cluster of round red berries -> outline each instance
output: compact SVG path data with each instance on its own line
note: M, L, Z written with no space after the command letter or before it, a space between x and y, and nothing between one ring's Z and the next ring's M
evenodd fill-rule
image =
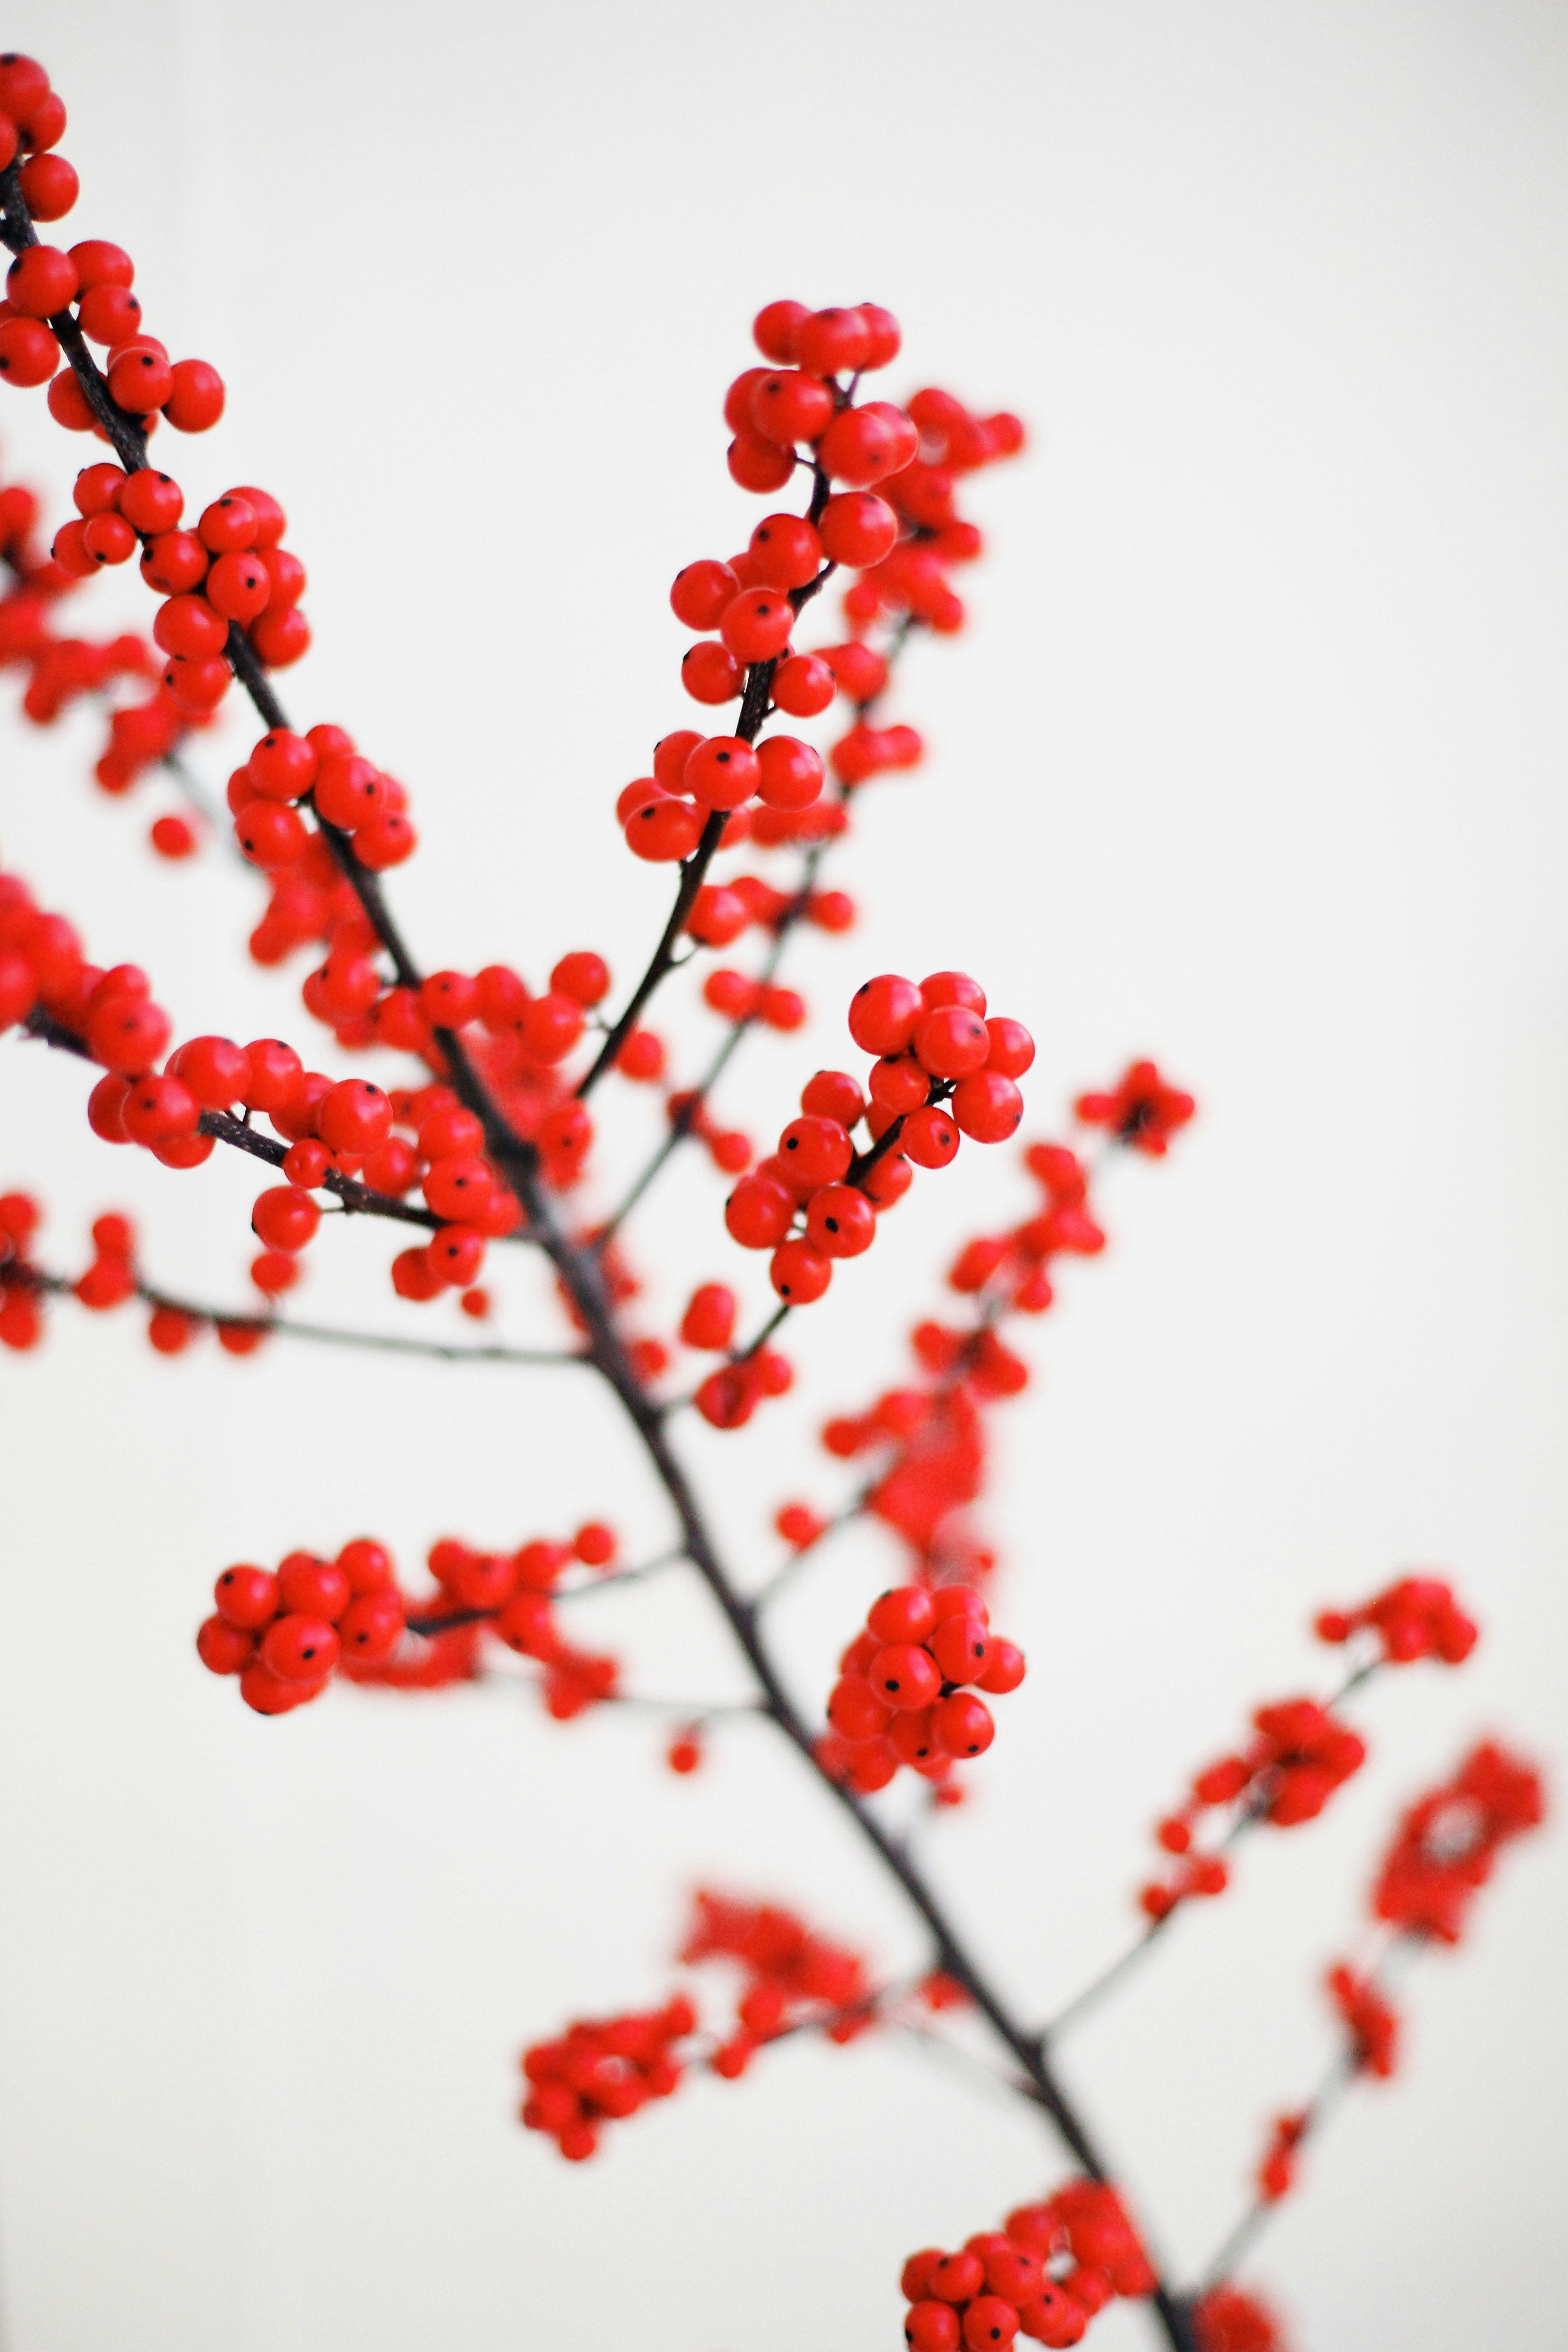
M806 1003L796 991L764 980L754 979L726 966L712 971L704 982L703 1001L733 1025L753 1022L784 1034L795 1033L804 1025L806 1016Z
M1226 2284L1213 2288L1193 2306L1192 2316L1195 2352L1287 2352L1285 2338L1273 2314L1253 2295Z
M1024 429L1016 416L1004 413L982 419L950 394L928 387L913 394L907 404L907 415L917 433L919 455L878 486L895 511L901 530L898 545L847 590L844 610L853 622L864 625L885 612L905 612L940 634L952 634L963 625L963 606L951 584L950 571L975 559L983 551L980 530L956 514L956 481L985 465L1016 454L1024 446Z
M886 1591L871 1606L864 1629L845 1652L826 1710L830 1731L817 1750L826 1768L865 1794L887 1787L903 1764L934 1782L946 1779L956 1760L973 1759L990 1748L994 1735L994 1718L977 1691L1001 1696L1018 1687L1026 1672L1024 1654L1015 1644L990 1633L988 1611L979 1592L967 1585L948 1585L933 1591L911 1583Z
M167 1357L182 1353L206 1320L144 1291L136 1273L134 1230L129 1218L112 1211L98 1217L91 1226L94 1257L69 1288L81 1305L92 1311L108 1312L136 1297L149 1297L148 1341L155 1351ZM45 1300L56 1286L28 1258L28 1244L40 1222L40 1210L32 1196L15 1192L0 1197L0 1344L19 1351L35 1347L43 1337ZM265 1325L241 1318L213 1318L219 1344L236 1356L251 1353L265 1334Z
M984 1019L984 992L965 974L939 972L920 985L889 976L865 983L851 1002L850 1030L858 1045L883 1055L870 1075L870 1099L846 1072L818 1071L801 1094L802 1116L784 1126L776 1150L738 1184L725 1206L726 1229L743 1247L771 1250L770 1275L776 1293L790 1305L810 1304L827 1290L837 1258L859 1255L874 1240L878 1211L892 1205L911 1181L910 1161L928 1167L949 1165L958 1148L960 1129L983 1141L1003 1140L1021 1117L1022 1100L1011 1074L1026 1070L1033 1057L1032 1040L1017 1022ZM858 1157L851 1131L865 1118L873 1146ZM936 1105L951 1097L953 1118Z
M1356 2067L1384 2080L1395 2073L1398 2053L1399 2015L1373 1979L1356 1974L1346 1963L1336 1963L1327 1973L1325 1981L1333 2004L1353 2049Z
M542 1693L548 1712L563 1721L615 1695L619 1672L615 1660L575 1649L561 1634L552 1605L563 1574L574 1561L599 1573L613 1566L618 1547L613 1528L595 1521L584 1523L568 1541L531 1538L511 1552L484 1552L452 1537L437 1539L426 1556L437 1591L422 1599L400 1589L392 1555L381 1543L356 1538L329 1563L304 1550L290 1553L275 1573L244 1565L225 1571L215 1587L216 1613L198 1633L198 1653L213 1673L239 1675L241 1694L258 1713L278 1714L317 1696L336 1669L356 1681L428 1690L477 1673L480 1634L488 1629L511 1651L543 1664Z
M161 681L182 719L200 719L216 709L234 675L227 655L231 628L243 630L265 667L280 667L299 658L310 645L310 627L298 604L305 577L302 566L280 543L287 519L270 494L248 485L227 491L203 509L193 530L180 528L184 494L172 477L147 467L129 475L117 466L100 462L80 472L73 492L79 517L57 531L52 552L62 572L79 579L125 562L142 547L142 577L163 597L153 623L153 638L167 658Z
M390 1656L402 1640L405 1620L403 1596L396 1591L391 1559L381 1545L360 1538L344 1546L333 1561L300 1549L287 1555L275 1572L247 1563L222 1571L214 1587L215 1611L198 1631L196 1648L202 1662L216 1675L238 1676L241 1698L259 1715L280 1715L319 1697L343 1655L371 1666Z
M1541 1824L1545 1811L1542 1780L1535 1769L1488 1740L1470 1751L1451 1778L1407 1809L1380 1870L1373 1895L1373 1914L1407 1934L1425 1936L1450 1945L1459 1942L1473 1898L1490 1877L1500 1847Z
M1379 1639L1384 1664L1400 1664L1431 1658L1456 1666L1468 1657L1479 1637L1479 1627L1458 1606L1449 1584L1429 1577L1405 1577L1355 1611L1324 1611L1315 1620L1315 1632L1326 1643L1343 1644L1361 1630L1370 1630Z
M696 2012L686 1996L677 1996L661 2010L600 2020L576 2020L562 2037L530 2046L520 2062L529 2087L519 2113L525 2126L552 2137L563 2158L581 2162L595 2154L604 2123L626 2118L653 2099L668 2096L679 2085L683 2069L674 2049L696 2030Z
M1165 1155L1172 1135L1191 1119L1196 1108L1193 1097L1166 1084L1152 1061L1143 1060L1131 1064L1113 1090L1087 1092L1075 1102L1076 1116L1085 1124L1106 1129L1118 1142L1156 1158Z
M1157 2281L1119 2195L1109 2183L1083 2180L1067 2183L1049 2199L1014 2210L1002 2231L975 2233L955 2252L928 2247L908 2258L900 2281L909 2305L903 2332L910 2352L1001 2352L1020 2335L1047 2347L1068 2347L1080 2342L1093 2317L1117 2295L1138 2298L1152 2292Z
M224 408L224 387L216 371L197 359L171 363L164 344L142 331L141 302L132 290L135 270L128 254L105 241L90 238L66 250L38 242L26 247L11 264L0 314L0 377L25 388L50 383L50 413L70 430L100 430L74 374L57 375L63 352L50 321L73 311L85 338L108 348L105 368L110 394L121 411L151 432L160 414L182 431L202 431L216 423ZM0 56L0 170L26 153L18 176L18 193L32 219L51 222L67 216L78 200L79 176L67 160L52 152L65 129L66 110L41 65L14 51Z
M271 873L292 868L304 856L310 836L296 804L307 801L317 818L350 841L359 863L377 872L404 862L413 852L417 838L406 814L408 797L405 788L357 752L353 737L337 726L320 724L300 736L284 729L272 730L257 743L247 764L233 774L226 792L237 841L247 861ZM353 992L328 987L322 1002L326 1012L368 1012L381 992L379 981L374 991L352 1003Z
M1252 1717L1257 1736L1244 1751L1224 1757L1194 1775L1186 1804L1158 1824L1159 1845L1180 1860L1179 1871L1168 1881L1152 1883L1140 1891L1141 1906L1152 1920L1162 1920L1187 1896L1219 1895L1229 1882L1223 1856L1194 1848L1194 1829L1208 1810L1235 1808L1237 1820L1261 1821L1286 1829L1317 1818L1331 1797L1362 1765L1367 1753L1363 1740L1317 1701L1302 1698L1260 1706Z
M875 2022L877 2011L862 1958L808 1927L795 1914L777 1905L752 1905L700 1889L679 1958L688 1966L720 1958L738 1962L744 1974L735 2030L721 2042L710 2062L713 2071L729 2080L740 2076L761 2044L807 2023L819 2025L831 2041L846 2043Z

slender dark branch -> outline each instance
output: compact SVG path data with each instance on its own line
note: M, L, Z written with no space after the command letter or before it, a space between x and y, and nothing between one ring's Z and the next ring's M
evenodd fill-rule
M794 1578L805 1563L815 1557L830 1536L858 1519L864 1512L871 1489L868 1486L855 1499L825 1523L808 1541L795 1548L774 1571L751 1597L752 1607L760 1612L769 1606Z
M711 1092L747 1032L755 1025L758 1016L754 1009L733 1020L710 1064L669 1123L667 1133L615 1211L598 1230L597 1245L603 1248L614 1236L682 1140L691 1134ZM778 915L772 944L756 980L764 989L775 977L790 935L804 913L827 843L813 844L804 862L800 882L787 907Z
M644 1007L673 966L676 947L709 867L720 845L727 819L726 812L715 810L708 815L697 849L679 869L681 877L673 908L651 960L628 1003L607 1034L597 1056L575 1089L578 1099L585 1099L616 1060Z
M303 1322L253 1309L226 1310L187 1299L137 1279L132 1295L150 1307L183 1315L194 1321L374 1352L389 1352L451 1361L497 1362L533 1366L584 1364L590 1360L584 1351L518 1349L500 1344L447 1343L397 1335L363 1332ZM73 1293L75 1285L66 1277L47 1272L27 1261L5 1265L0 1278L8 1285L55 1295ZM620 1582L621 1578L605 1578L602 1583Z

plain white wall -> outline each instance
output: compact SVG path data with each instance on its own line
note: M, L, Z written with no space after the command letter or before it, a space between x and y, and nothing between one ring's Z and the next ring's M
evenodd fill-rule
M1181 2267L1227 2226L1268 2118L1306 2091L1329 2049L1320 1968L1351 1936L1393 1811L1481 1728L1562 1752L1567 964L1563 436L1568 23L1526 2L981 5L807 1L782 16L709 5L502 8L16 1L6 37L47 62L72 111L73 232L127 244L154 331L222 366L223 426L178 446L186 486L205 497L236 478L272 487L310 572L317 649L285 682L303 720L341 719L415 791L424 847L395 886L430 963L510 955L536 981L563 948L594 944L629 973L660 920L667 884L622 852L607 815L655 736L686 719L665 591L677 566L729 549L760 512L727 482L718 405L757 304L876 298L900 315L899 367L1025 415L1026 460L975 484L993 552L972 580L973 634L920 648L899 691L932 754L917 778L879 785L840 865L866 909L849 942L808 943L796 962L822 1028L760 1040L726 1091L763 1130L842 1045L841 1005L868 970L976 969L1040 1040L1028 1132L1049 1132L1078 1087L1154 1051L1204 1105L1167 1166L1119 1169L1107 1204L1115 1242L1029 1343L1037 1384L1002 1416L993 1518L1009 1561L1001 1611L1034 1672L978 1773L984 1799L932 1834L932 1864L1021 2003L1042 2012L1119 1948L1150 1822L1261 1696L1322 1685L1308 1614L1419 1561L1450 1567L1487 1626L1462 1677L1412 1672L1369 1694L1372 1762L1326 1820L1247 1852L1233 1893L1107 2010L1063 2059ZM584 1388L312 1354L153 1360L126 1319L56 1318L47 1349L0 1361L0 2276L10 2352L410 2352L636 2340L647 2352L829 2352L897 2343L903 2252L955 2240L1060 2176L1028 2117L874 2042L775 2053L739 2086L698 2082L577 2171L510 2120L513 2056L565 2017L656 1997L685 1888L706 1877L795 1900L889 1967L919 1949L889 1895L788 1757L742 1726L689 1785L645 1718L558 1727L508 1688L403 1703L336 1693L304 1717L264 1724L195 1667L190 1636L226 1560L381 1532L410 1564L437 1533L494 1543L616 1516L637 1549L664 1532L610 1409ZM1366 2091L1315 2153L1258 2264L1311 2352L1546 2343L1562 2332L1561 1969L1567 1926L1555 1842L1511 1857L1462 1952L1418 1972L1405 2080ZM221 861L171 870L142 845L151 803L111 806L85 782L96 727L7 727L0 845L105 959L138 957L184 1028L308 1033L294 991L240 951L256 886ZM801 1391L740 1440L692 1433L736 1558L760 1572L789 1494L831 1498L841 1475L810 1444L824 1412L897 1373L953 1242L1026 1197L1010 1153L928 1181L795 1338ZM79 1255L87 1220L122 1202L163 1279L244 1297L253 1186L226 1157L182 1180L86 1135L83 1073L37 1048L3 1045L0 1183L35 1183L52 1255ZM603 1605L645 1690L735 1688L735 1667L696 1601L674 1588ZM687 1284L738 1264L718 1226L720 1187L694 1160L670 1180L666 1222L643 1226L653 1327L668 1328ZM873 1535L826 1557L784 1621L793 1673L819 1692L889 1556ZM316 1253L312 1311L390 1321L382 1235L346 1232ZM4 394L5 463L66 497L80 447ZM548 1297L520 1271L504 1281L506 1329L552 1328ZM664 1020L689 1068L714 1033L688 998ZM612 1155L651 1133L653 1106L631 1101L607 1120ZM219 782L249 732L237 709L204 758ZM92 592L105 617L149 608L133 581ZM1149 2339L1138 2314L1100 2323L1105 2352Z

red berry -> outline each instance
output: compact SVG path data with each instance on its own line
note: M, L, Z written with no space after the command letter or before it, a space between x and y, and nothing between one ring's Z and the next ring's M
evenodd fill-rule
M76 298L79 281L75 265L65 251L40 243L19 254L7 269L5 296L13 313L42 320L64 310Z
M731 1236L745 1248L771 1248L782 1241L795 1217L794 1195L777 1180L756 1172L742 1178L725 1204L725 1224Z
M316 1682L327 1676L338 1662L341 1645L335 1628L319 1614L292 1613L279 1617L263 1636L260 1655L268 1671L285 1682Z
M917 1025L912 1042L915 1054L924 1068L936 1077L962 1079L984 1068L991 1045L984 1022L975 1013L959 1005L946 1005L925 1014Z
M894 1643L879 1650L870 1661L867 1675L874 1690L886 1703L899 1710L924 1708L939 1698L942 1678L928 1650L915 1643Z
M831 704L837 691L837 680L832 667L816 654L794 655L782 661L774 673L772 687L773 699L779 709L794 718L808 718L818 714Z
M765 358L778 364L788 365L796 356L796 337L800 327L811 314L806 305L789 300L778 300L765 305L757 314L752 326L753 340ZM750 375L760 378L766 371L749 371Z
M701 631L716 630L725 610L739 592L741 583L729 565L714 559L703 559L686 566L677 576L670 592L670 605L676 615L685 625Z
M391 1133L392 1108L382 1088L363 1079L348 1079L332 1086L322 1097L317 1111L318 1130L321 1139L333 1152L363 1155L375 1149Z
M1015 2340L1019 2328L1019 2315L1013 2306L995 2294L982 2294L969 2304L963 2315L963 2340L970 2352L1001 2352Z
M1033 1063L1036 1055L1033 1038L1024 1024L1005 1018L986 1019L985 1025L991 1043L985 1067L1012 1080L1025 1075Z
M902 469L913 461L919 450L919 431L902 411L885 402L874 402L858 408L842 410L824 432L817 449L818 461L832 478L861 489Z
M830 1184L814 1193L807 1206L806 1236L814 1246L830 1257L851 1257L865 1252L876 1236L876 1215L870 1201L858 1189L841 1184Z
M251 1220L252 1230L268 1249L293 1252L307 1246L320 1224L321 1212L313 1198L289 1184L263 1192L254 1204Z
M905 2340L910 2352L959 2352L962 2325L952 2303L927 2299L916 2302L906 2315L904 2325Z
M961 1759L983 1753L992 1743L994 1734L994 1721L983 1700L968 1692L961 1691L942 1701L932 1711L932 1731L940 1746L949 1754Z
M795 625L795 614L787 596L774 588L758 587L742 590L726 608L719 626L723 645L738 661L750 664L770 661L784 650Z
M750 744L736 736L714 736L702 740L688 754L683 772L685 787L705 809L731 810L740 806L755 793L762 776L757 758Z
M163 406L174 389L174 375L167 361L142 341L121 349L118 356L112 357L108 373L109 390L116 404L135 416L146 415Z
M720 1350L728 1346L733 1334L738 1307L733 1292L721 1284L705 1284L693 1290L679 1328L679 1336L686 1346L703 1350Z
M896 975L881 975L862 984L851 1001L847 1023L852 1039L865 1051L883 1055L904 1052L926 1010L920 988L912 982Z
M779 446L752 428L738 433L726 452L730 473L740 487L763 495L780 489L790 479L795 463L791 449ZM27 378L13 377L14 381L38 382L46 378L36 376Z
M736 698L743 689L745 675L742 663L726 646L704 640L692 646L681 661L681 685L692 698L705 705L715 706Z
M814 312L796 323L795 333L795 358L799 365L823 376L858 373L866 365L872 344L867 322L858 309L838 308Z
M335 1623L348 1608L353 1594L349 1580L341 1566L303 1551L289 1553L279 1565L279 1584L283 1611L317 1615Z
M814 1075L801 1093L801 1109L805 1114L826 1118L847 1129L852 1129L864 1114L865 1099L858 1083L847 1073L822 1069Z
M791 812L809 807L818 800L826 776L821 758L810 745L790 736L769 737L756 747L760 776L758 797L769 807Z
M59 365L60 347L50 331L41 320L12 315L0 322L0 377L19 387L29 388L48 382Z
M163 404L164 415L177 430L193 433L210 429L223 415L226 395L222 379L216 369L201 360L188 359L175 363L171 373L171 391Z
M774 1252L770 1264L770 1276L776 1293L787 1302L796 1306L814 1302L825 1293L832 1278L832 1260L804 1239L785 1240Z
M1023 1097L1013 1080L990 1068L963 1078L952 1097L952 1114L962 1132L981 1142L994 1143L1007 1139L1017 1129L1023 1115Z
M779 1139L779 1156L789 1171L790 1181L808 1193L820 1186L836 1185L847 1171L853 1157L853 1148L847 1131L835 1120L805 1114L786 1126Z
M893 509L882 499L864 489L837 494L826 501L819 524L823 552L832 561L851 569L865 570L880 563L890 552L899 536L898 520Z
M218 1615L232 1626L249 1632L270 1624L280 1605L280 1590L278 1578L261 1568L243 1564L227 1569L219 1575L213 1591Z
M969 1614L956 1614L946 1618L937 1626L929 1645L944 1680L959 1685L977 1681L988 1663L991 1648L990 1637L978 1619Z
M198 1655L210 1673L221 1675L238 1675L249 1662L257 1647L254 1634L227 1622L220 1614L205 1619L198 1631L195 1643Z
M834 412L833 394L818 377L792 369L770 372L755 385L751 397L751 419L753 429L766 441L790 449L799 441L814 442L828 425Z
M750 538L751 584L766 586L784 593L805 585L815 579L822 562L822 544L816 528L806 519L788 513L772 514L756 526Z
M979 1689L992 1695L1004 1695L1019 1686L1025 1677L1026 1663L1024 1653L1013 1643L993 1636L990 1644L990 1654L984 1670L977 1678Z

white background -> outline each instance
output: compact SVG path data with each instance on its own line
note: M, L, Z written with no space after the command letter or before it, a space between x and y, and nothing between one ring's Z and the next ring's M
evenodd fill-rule
M1366 1696L1372 1761L1321 1825L1258 1840L1225 1901L1069 2045L1067 2070L1182 2273L1217 2243L1244 2194L1268 2117L1304 2095L1331 2048L1318 1975L1352 1935L1393 1811L1484 1728L1560 1758L1565 1533L1564 261L1568 22L1523 0L1313 5L240 6L16 0L5 35L47 61L71 110L72 234L129 245L147 317L224 370L228 415L173 460L198 503L236 478L272 487L310 572L317 649L285 682L410 782L423 847L395 882L429 964L511 957L535 985L566 946L592 944L624 979L655 932L668 878L635 866L608 815L655 736L687 720L666 599L677 566L728 551L764 509L727 480L718 406L761 300L878 299L900 314L893 393L927 380L1026 415L1027 458L975 484L991 551L959 643L921 647L896 711L927 730L919 776L876 787L839 876L867 909L850 940L803 948L810 1038L759 1038L725 1100L761 1134L845 1050L841 1010L876 969L971 968L1040 1039L1028 1133L1050 1132L1066 1099L1136 1050L1193 1086L1203 1115L1164 1167L1121 1167L1106 1205L1115 1246L1031 1336L1036 1384L998 1419L999 1615L1033 1663L931 1863L1023 2008L1044 2014L1121 1946L1150 1823L1259 1698L1322 1686L1309 1615L1417 1562L1450 1568L1487 1628L1460 1675L1391 1676ZM906 1917L788 1756L742 1725L680 1784L646 1717L558 1727L507 1686L426 1701L336 1693L304 1717L263 1723L189 1650L212 1576L233 1559L372 1530L412 1567L430 1538L561 1532L592 1510L616 1516L634 1552L665 1533L606 1406L574 1383L324 1356L152 1358L132 1320L56 1317L47 1349L0 1362L0 2291L10 2352L423 2352L636 2343L644 2352L848 2352L897 2344L897 2270L920 2242L954 2242L1061 2176L1023 2116L893 2047L789 2048L611 2133L593 2166L573 2170L510 2118L514 2052L567 2017L647 2002L669 1983L684 1889L704 1877L804 1906L895 1968L918 1954ZM1353 2102L1258 2268L1310 2352L1563 2339L1562 1849L1510 1855L1471 1940L1417 1972L1405 2078ZM103 961L137 957L184 1029L304 1039L295 987L242 956L255 883L220 860L166 868L143 847L152 798L111 805L86 782L98 723L6 725L0 845ZM743 1438L689 1441L736 1559L760 1575L793 1493L831 1500L843 1473L810 1445L825 1412L896 1378L954 1240L1030 1198L1011 1155L970 1149L791 1337L800 1391ZM179 1179L88 1137L84 1073L37 1048L4 1045L0 1180L40 1188L48 1254L79 1264L87 1220L111 1202L142 1215L156 1277L237 1303L253 1179L220 1156ZM693 1159L637 1239L649 1328L669 1329L688 1284L741 1267L719 1227L719 1181ZM597 1619L644 1689L721 1693L735 1670L699 1605L673 1585ZM807 1696L890 1565L874 1537L829 1554L780 1622ZM392 1321L379 1233L324 1235L306 1296L313 1312ZM1 394L7 468L65 499L82 446L55 432L38 395ZM503 1274L513 1337L556 1328L543 1288ZM622 1164L653 1131L630 1089L606 1118ZM687 1001L662 1023L692 1067L714 1024ZM202 755L218 784L249 740L240 712ZM95 589L97 613L135 615L133 580ZM1148 2341L1138 2314L1117 2312L1095 2341Z

